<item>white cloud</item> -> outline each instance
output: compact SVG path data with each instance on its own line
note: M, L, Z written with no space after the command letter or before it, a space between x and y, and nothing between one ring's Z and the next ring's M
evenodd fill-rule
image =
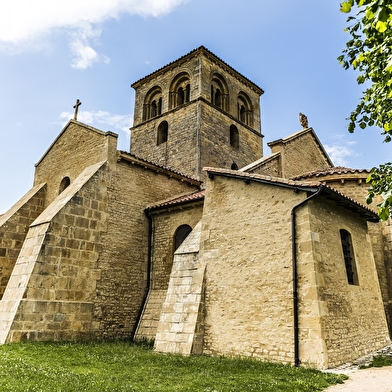
M90 24L85 24L84 26L70 33L71 38L70 47L71 55L73 56L73 60L71 66L77 69L85 69L91 66L93 63L98 61L100 56L98 54L90 45L90 40L98 41L102 30L98 29L93 29Z
M86 68L96 61L102 60L107 63L108 57L100 57L90 44L90 40L98 39L101 31L95 27L107 20L118 18L123 15L159 16L168 13L174 8L190 0L88 0L14 0L12 1L1 1L0 6L0 49L12 51L30 49L38 46L39 42L48 37L51 32L65 30L71 32L71 40L70 47L74 58L72 66L76 68Z
M354 151L346 146L340 145L335 145L331 146L327 145L324 145L326 151L330 157L335 166L346 166L347 162L346 158L351 157L354 155Z
M129 136L129 129L132 124L131 115L112 114L108 112L104 111L98 111L94 112L88 111L78 111L78 121L85 123L105 131L122 132ZM61 125L63 126L71 119L73 119L74 113L68 112L62 112L60 115Z

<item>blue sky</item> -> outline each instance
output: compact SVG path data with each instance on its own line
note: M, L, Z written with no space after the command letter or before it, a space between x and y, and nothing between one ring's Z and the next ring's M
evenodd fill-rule
M266 91L262 97L262 132L265 136L264 155L270 153L266 143L289 135L301 129L297 114L304 113L335 164L358 168L368 168L391 160L392 144L385 144L378 129L359 130L352 134L347 133L347 117L357 104L363 87L357 86L355 72L343 70L336 60L350 35L344 32L346 15L339 13L339 1L325 0L298 0L294 1L256 0L229 1L225 0L39 0L15 0L0 4L0 214L11 207L32 185L35 165L72 115L76 98L82 100L78 120L105 131L119 133L118 149L129 150L129 128L132 124L134 97L131 83L198 47L203 45Z

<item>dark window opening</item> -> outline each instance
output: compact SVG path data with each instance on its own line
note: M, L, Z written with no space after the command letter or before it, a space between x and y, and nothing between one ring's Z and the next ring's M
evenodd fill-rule
M218 89L217 88L215 95L215 105L219 107L220 108L222 108L222 95L220 90Z
M185 100L185 102L189 102L190 100L190 86L189 83L186 87Z
M239 113L239 117L240 121L245 122L246 122L246 111L244 106L241 106L240 109Z
M158 128L157 141L157 145L159 145L165 142L167 142L168 138L168 125L167 121L164 121L159 124Z
M230 144L232 147L239 148L239 133L237 128L235 125L231 125L230 128Z
M192 230L192 228L188 225L184 224L186 225L182 225L177 228L174 238L174 250L175 252L178 248L183 242L185 240Z
M341 229L340 232L342 247L345 265L348 283L351 285L358 285L358 279L353 249L351 235L347 230Z
M70 184L70 178L68 177L64 177L61 182L60 185L59 190L59 194L63 192Z
M182 87L181 86L178 90L178 105L182 105L185 101L185 96L184 91Z
M151 117L153 117L157 116L157 104L155 100L154 100L151 105Z
M234 161L231 166L231 170L238 170L238 166Z

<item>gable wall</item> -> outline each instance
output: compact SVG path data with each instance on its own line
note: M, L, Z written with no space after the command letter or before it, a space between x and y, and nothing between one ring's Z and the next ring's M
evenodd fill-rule
M98 162L107 160L111 162L115 159L116 151L117 135L111 133L107 134L77 122L71 121L68 126L45 154L41 161L37 164L35 172L34 184L47 183L47 193L45 205L46 207L58 196L61 180L66 176L70 178L71 182L82 172L84 168Z
M253 168L246 170L246 172L251 173L264 175L276 177L281 177L281 161L280 154L272 159L269 159L259 165L257 165Z
M305 173L325 169L331 166L310 131L285 142L278 143L272 146L272 153L281 152L282 174L282 178L288 178Z

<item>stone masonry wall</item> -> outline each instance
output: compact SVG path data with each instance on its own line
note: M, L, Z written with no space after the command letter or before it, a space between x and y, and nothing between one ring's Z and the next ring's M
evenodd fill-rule
M99 338L129 338L135 327L147 283L148 237L148 220L144 212L147 206L155 204L159 201L194 191L199 188L164 173L160 173L120 159L116 166L115 172L111 172L110 183L108 190L108 211L107 231L103 238L102 252L98 261L101 277L97 283L96 296L94 300L94 326L95 336Z
M177 228L182 225L187 224L193 228L202 216L203 203L199 202L198 203L189 205L184 205L174 209L166 210L159 210L152 214L153 220L153 240L151 260L152 264L150 290L146 305L137 330L137 339L146 338L150 339L155 339L156 331L161 313L161 309L166 296L170 276L172 269L174 253L174 238Z
M0 318L7 320L7 312L16 311L6 342L11 342L27 340L59 340L88 339L93 336L92 329L93 308L97 281L102 276L97 263L102 247L102 233L106 231L107 201L106 180L107 172L101 163L87 168L74 181L33 223L29 232L28 238L24 244L3 298L0 302L0 313L6 314ZM20 306L11 306L17 299L19 294Z
M159 164L173 168L184 174L191 176L196 176L198 171L197 130L197 106L194 104L188 104L177 108L164 116L157 117L139 126L132 129L132 140L130 152L140 157ZM157 145L157 141L158 127L163 120L168 121L168 141Z
M277 143L271 144L272 153L281 152L282 176L284 178L288 178L312 171L325 169L331 166L310 130Z
M374 258L376 265L380 287L381 291L386 315L389 327L390 335L392 338L392 274L391 241L391 225L387 222L381 223L368 223L368 228L372 246ZM342 193L366 206L366 197L369 186L366 182L367 172L359 172L357 173L339 174L320 177L318 179ZM379 201L375 200L369 207L376 211L376 206Z
M25 195L6 213L0 217L0 301L1 299L19 254L28 231L29 225L43 212L46 190L46 186L41 184L34 187Z
M250 165L247 167L243 168L243 172L265 175L275 177L281 177L281 171L280 154L275 154L274 156L270 156L266 157L262 160L261 159L259 164L255 164L254 166Z
M182 225L187 224L193 228L201 219L203 206L202 201L196 204L186 205L177 209L172 209L153 214L153 240L152 263L152 289L167 289L174 255L174 238L177 228Z
M205 264L199 260L199 252L201 229L201 222L195 226L191 232L176 251L174 256L173 267L171 273L166 297L163 304L156 335L155 344L155 350L170 353L180 353L185 355L198 354L203 354L204 330L204 320L205 310L204 305L205 295L204 275L205 277Z
M204 343L204 354L250 356L262 359L293 363L293 319L292 296L291 241L291 226L290 209L305 196L286 189L252 182L248 184L241 180L215 176L213 180L208 180L205 200L201 238L200 257L206 264L206 313Z
M201 139L200 164L201 168L206 167L215 167L231 169L231 165L235 163L239 169L262 157L262 139L261 134L251 130L244 125L239 121L229 117L222 111L218 110L213 106L201 101L200 105L201 117L200 125ZM230 125L236 126L239 134L239 147L230 146Z
M311 211L310 215L314 252L314 258L317 262L315 279L318 287L320 302L319 306L322 315L323 335L327 352L327 367L333 367L352 360L384 346L389 343L388 331L377 274L373 257L371 239L368 233L366 222L361 219L356 215L330 201L318 198L317 202L310 202ZM354 256L358 274L359 285L348 285L339 229L344 229L350 232L353 245ZM307 284L307 275L301 275L299 279L299 285ZM300 320L301 338L307 335L306 330L302 329ZM301 290L301 299L306 298L306 292ZM307 248L303 249L299 245L300 252L306 253Z

